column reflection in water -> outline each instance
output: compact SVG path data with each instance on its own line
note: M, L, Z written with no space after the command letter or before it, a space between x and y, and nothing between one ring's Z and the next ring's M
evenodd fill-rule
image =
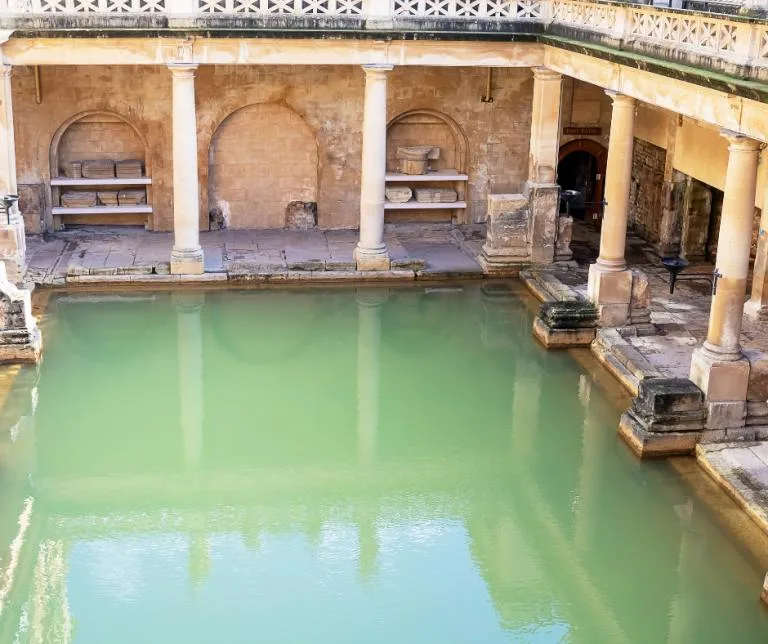
M180 421L183 439L184 463L189 470L199 467L203 441L203 371L201 311L205 301L205 292L174 293L173 298L177 320L177 343L178 357Z
M375 476L373 470L376 458L376 447L379 428L381 326L381 310L388 297L388 289L364 288L356 291L358 319L357 360L357 452L359 475L364 478ZM361 578L366 581L370 581L376 572L376 563L379 549L378 544L376 522L378 515L378 506L362 497L358 503L355 511L359 543L359 570Z
M183 445L184 468L191 473L196 472L200 465L203 443L204 406L203 401L203 354L201 313L205 302L205 292L178 292L173 294L173 302L176 310L177 326L177 348L179 387L179 411ZM204 519L200 526L194 516L189 516L189 522L192 531L189 536L188 553L188 574L193 587L199 589L208 578L211 568L210 546Z

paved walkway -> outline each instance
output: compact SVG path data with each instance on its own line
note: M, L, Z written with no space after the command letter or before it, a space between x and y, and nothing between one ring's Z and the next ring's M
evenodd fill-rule
M25 282L46 285L60 285L75 282L118 281L157 281L176 279L169 275L169 259L173 241L172 233L154 233L131 227L84 227L45 236L29 236ZM359 235L355 230L305 231L265 230L221 230L201 233L207 282L256 276L306 279L309 273L319 279L363 279L366 274L356 272L352 254ZM466 277L481 276L483 272L473 257L479 252L484 236L483 227L467 226L401 224L387 227L385 238L392 260L392 271L385 272L394 279Z

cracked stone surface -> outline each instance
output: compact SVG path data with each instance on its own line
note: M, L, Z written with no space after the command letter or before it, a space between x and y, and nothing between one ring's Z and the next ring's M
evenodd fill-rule
M137 227L83 227L44 236L28 236L27 267L24 282L54 285L63 283L68 275L90 275L150 273L167 274L173 239L172 233L152 233ZM354 271L353 251L358 239L357 230L227 230L200 232L200 243L204 251L204 265L206 273L235 272L239 274L290 271ZM484 226L457 227L440 224L395 224L385 226L385 241L395 268L407 267L425 274L456 274L481 275L482 271L475 259L484 241Z

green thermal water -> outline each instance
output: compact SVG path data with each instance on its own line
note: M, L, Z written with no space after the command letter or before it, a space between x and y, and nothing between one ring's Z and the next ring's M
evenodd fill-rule
M619 409L568 352L544 352L530 339L531 312L511 292L475 285L449 288L238 291L53 296L45 317L46 354L39 372L25 368L15 381L0 418L0 641L94 644L197 643L356 643L635 642L747 643L768 641L768 614L757 601L763 572L669 463L638 463L616 436Z

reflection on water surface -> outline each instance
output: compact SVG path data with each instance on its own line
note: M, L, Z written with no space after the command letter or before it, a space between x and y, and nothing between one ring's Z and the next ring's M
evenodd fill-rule
M666 463L637 463L616 437L618 411L588 374L568 353L544 352L530 339L530 311L508 288L475 285L456 288L231 291L53 296L45 319L46 355L39 372L22 370L3 408L0 432L0 581L0 643L31 642L355 642L765 642L768 618L757 602L761 570Z

